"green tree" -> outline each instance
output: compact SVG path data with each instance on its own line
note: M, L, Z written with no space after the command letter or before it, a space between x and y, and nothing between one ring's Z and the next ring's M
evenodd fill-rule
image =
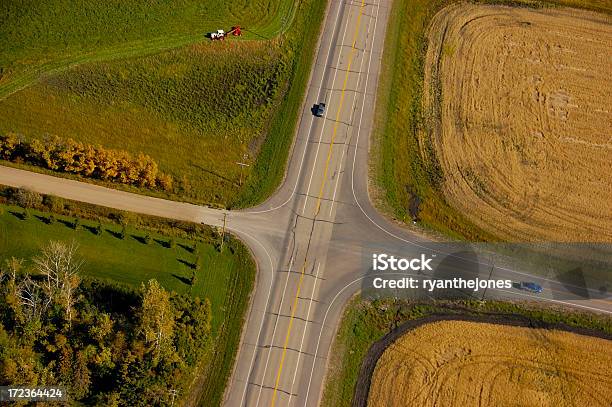
M87 357L84 351L78 351L74 360L72 382L70 388L72 395L75 399L80 399L84 397L89 393L89 389L91 382L91 374L88 365Z

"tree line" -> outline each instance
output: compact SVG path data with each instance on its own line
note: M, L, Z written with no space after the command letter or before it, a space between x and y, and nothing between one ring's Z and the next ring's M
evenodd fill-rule
M50 136L42 140L36 139L28 141L13 133L5 135L0 135L0 158L11 162L24 162L51 170L76 174L87 177L141 187L156 188L168 191L172 190L173 180L170 175L160 172L156 162L148 155L141 153L134 157L126 151L109 149L98 146L87 145L69 138L65 140L57 136Z
M78 273L83 264L78 257L76 245L50 241L29 263L13 258L7 260L0 267L0 385L26 385L30 386L61 385L66 387L71 400L86 405L113 406L156 406L178 404L183 396L187 396L201 362L210 346L211 316L210 302L167 291L153 279L137 290L96 280L82 280Z

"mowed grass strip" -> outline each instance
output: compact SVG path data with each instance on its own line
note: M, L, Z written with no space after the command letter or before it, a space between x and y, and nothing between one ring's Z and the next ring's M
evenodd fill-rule
M75 241L79 246L78 253L84 262L81 275L108 280L139 288L141 283L154 278L167 289L181 293L210 299L217 318L213 318L213 324L218 328L221 322L220 318L233 274L241 272L242 264L230 250L226 250L221 253L210 243L198 242L170 237L127 226L124 239L119 237L123 227L115 224L102 223L102 232L99 236L94 231L99 223L81 219L77 230L73 229L74 218L54 215L56 222L47 225L49 213L29 209L29 217L23 221L20 217L25 213L21 207L0 205L0 255L2 260L13 257L29 260L40 252L41 248L51 240L57 240L67 242ZM196 282L193 287L188 284L192 271L196 271ZM167 247L172 239L176 242L174 248ZM201 265L201 270L195 270L195 264L199 261ZM148 234L151 239L150 244L143 241ZM192 252L194 244L198 246L197 253Z
M243 323L254 281L256 268L248 249L235 239L230 239L221 253L217 248L216 243L177 238L128 226L124 239L119 238L123 227L113 223L102 223L102 232L99 236L95 231L99 222L81 219L77 231L73 227L75 218L55 215L55 222L47 224L50 213L29 209L27 219L21 219L25 209L16 206L0 205L0 261L13 257L25 259L27 265L31 265L31 258L39 253L41 248L51 240L68 242L75 241L78 245L78 255L84 262L80 272L82 276L91 277L122 284L137 289L150 279L155 279L166 289L211 300L213 344L202 368L203 379L200 385L200 405L220 405L225 387L232 370L238 347ZM195 283L191 285L190 280L194 271L196 276ZM150 236L150 243L146 243L146 235Z
M295 9L293 0L239 0L228 2L182 0L170 2L163 1L113 0L106 1L84 0L61 0L23 1L8 0L0 3L0 37L5 45L0 52L0 97L34 81L42 73L60 70L74 64L138 54L142 55L202 40L205 33L221 28L228 29L235 25L241 25L247 29L244 33L245 38L271 38L288 27Z
M435 13L454 1L446 0L417 0L413 1L400 0L393 2L386 39L377 98L379 102L376 109L373 151L371 162L371 172L375 187L373 197L378 207L384 212L401 221L411 221L410 206L419 206L418 218L422 226L454 238L476 241L496 241L497 237L479 228L446 202L440 188L443 174L437 161L431 143L427 141L427 134L423 134L430 118L425 117L422 110L424 59L427 47L426 30ZM500 4L527 7L548 7L567 6L584 8L609 14L612 13L612 5L606 0L562 0L546 2L524 0L478 0L483 4Z

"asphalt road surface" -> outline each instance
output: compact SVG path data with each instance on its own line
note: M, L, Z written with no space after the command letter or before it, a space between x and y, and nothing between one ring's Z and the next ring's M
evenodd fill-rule
M475 264L482 276L520 281L536 281L544 286L544 292L538 295L515 289L487 290L486 297L548 301L600 312L612 312L612 304L606 290L611 288L605 279L588 283L595 289L577 290L570 284L546 278L544 274L502 266L481 257L463 259L464 254L424 239L386 220L373 209L367 192L369 139L375 104L375 94L390 4L388 0L330 2L285 181L277 193L261 206L243 211L229 212L122 192L93 185L0 166L0 184L22 187L67 198L130 211L221 226L226 215L227 227L248 244L257 260L259 272L234 371L225 396L225 405L232 406L315 406L320 402L331 345L345 302L362 287L372 253L386 251L417 257L422 254L444 258L452 275L467 276L464 268L472 270L473 266L463 266L464 262ZM327 110L323 118L313 117L311 109L318 102L326 102ZM423 274L415 273L415 278L424 278Z

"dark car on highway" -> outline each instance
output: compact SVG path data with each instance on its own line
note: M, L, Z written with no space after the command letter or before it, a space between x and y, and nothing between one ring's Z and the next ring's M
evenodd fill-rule
M325 103L319 103L319 104L315 106L314 112L315 116L320 117L324 116L326 105Z

